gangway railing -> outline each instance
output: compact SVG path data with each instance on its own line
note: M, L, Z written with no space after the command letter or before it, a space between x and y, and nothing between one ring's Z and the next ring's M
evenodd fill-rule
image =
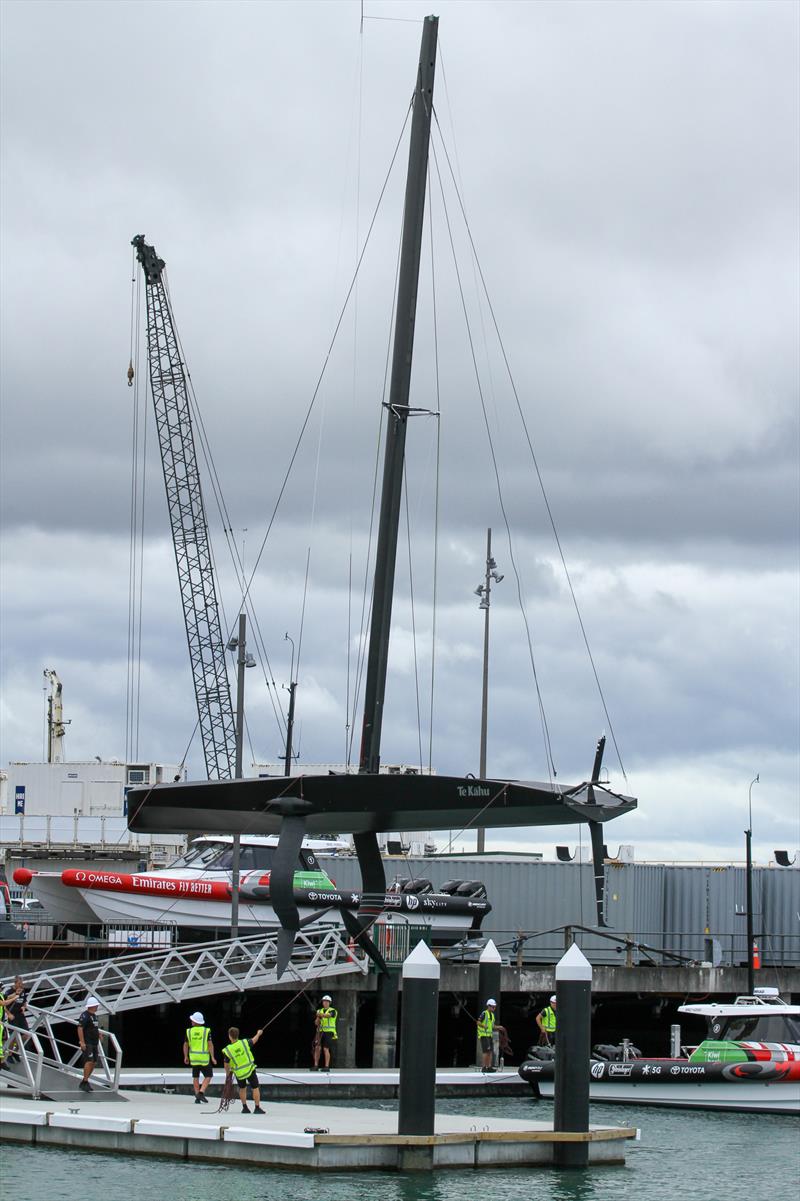
M25 975L29 1008L37 1010L33 1020L29 1017L30 1028L37 1031L49 1021L74 1020L82 1013L88 994L97 997L104 1012L114 1014L137 1008L250 989L305 983L320 977L368 971L370 961L358 946L350 945L341 927L316 927L313 932L297 933L292 959L279 980L277 970L277 932L199 944L182 944L168 950L119 956L109 959L64 966Z
M0 1080L7 1091L37 1098L45 1095L54 1099L80 1095L79 1085L83 1075L82 1054L77 1037L64 1037L64 1027L76 1031L78 1024L76 1020L50 1014L29 1006L26 1012L29 1028L8 1024L4 1059L0 1068ZM113 1032L104 1031L101 1037L95 1069L91 1077L92 1091L98 1091L107 1096L118 1092L122 1061L122 1050ZM57 1034L55 1026L62 1028Z

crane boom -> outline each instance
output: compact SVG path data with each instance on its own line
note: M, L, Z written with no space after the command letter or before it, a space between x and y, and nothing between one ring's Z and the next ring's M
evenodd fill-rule
M159 443L203 749L208 779L231 779L235 769L235 725L225 658L225 644L222 631L184 367L180 353L169 300L162 276L165 264L140 234L131 240L146 280L147 336L149 371Z

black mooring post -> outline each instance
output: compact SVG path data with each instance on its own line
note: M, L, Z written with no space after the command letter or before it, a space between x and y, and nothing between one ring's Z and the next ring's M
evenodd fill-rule
M429 1135L434 1134L438 1003L440 972L439 962L421 940L403 963L402 974L403 979L399 1083L398 1134Z
M487 1002L490 998L496 1000L495 1018L498 1023L500 1019L501 983L502 960L494 942L490 939L479 958L478 997L478 1013L486 1008ZM478 1066L481 1062L481 1052L479 1040L476 1040Z
M573 944L556 966L557 1047L555 1061L554 1130L575 1133L589 1131L590 1049L592 967L577 945ZM554 1162L555 1166L578 1167L587 1165L589 1144L585 1142L556 1143L554 1147Z

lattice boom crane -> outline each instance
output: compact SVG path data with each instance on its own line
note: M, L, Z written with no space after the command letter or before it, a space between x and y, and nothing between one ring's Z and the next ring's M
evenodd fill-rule
M147 340L149 371L163 471L204 756L209 779L231 779L235 774L235 725L225 658L225 646L221 624L184 367L180 353L169 300L162 276L165 264L140 234L131 240L146 280Z

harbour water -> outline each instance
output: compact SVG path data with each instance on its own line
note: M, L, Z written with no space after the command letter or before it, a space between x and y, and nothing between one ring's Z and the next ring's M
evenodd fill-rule
M641 1142L627 1144L627 1165L576 1171L544 1169L467 1171L427 1173L315 1173L186 1163L174 1160L4 1144L1 1151L0 1194L1 1201L106 1201L106 1197L166 1198L170 1201L192 1201L205 1196L227 1201L240 1198L268 1201L463 1201L624 1201L665 1201L768 1201L779 1191L791 1195L800 1171L800 1127L796 1117L675 1111L663 1109L593 1105L590 1120L607 1125L632 1125L641 1129ZM552 1104L524 1098L488 1098L481 1103L481 1114L552 1121ZM437 1110L453 1113L475 1112L468 1100L439 1100Z

